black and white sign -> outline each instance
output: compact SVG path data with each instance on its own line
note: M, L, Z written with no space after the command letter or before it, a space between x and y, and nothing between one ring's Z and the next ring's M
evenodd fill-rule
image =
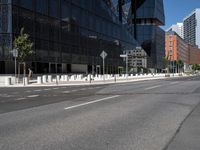
M103 52L99 55L104 59L107 57L107 53L105 51L101 51Z

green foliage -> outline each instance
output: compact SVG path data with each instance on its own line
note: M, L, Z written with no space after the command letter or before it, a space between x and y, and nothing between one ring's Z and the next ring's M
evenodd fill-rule
M168 64L168 60L165 56L162 61L163 61L163 64L164 68L167 68Z
M178 60L177 63L180 68L183 68L184 66L184 64L182 60Z
M32 50L33 44L29 39L29 35L25 33L24 32L24 28L22 28L20 32L20 35L19 36L15 38L13 45L14 48L17 49L18 49L18 61L21 62L25 62L25 61L33 52Z
M193 71L200 70L200 65L199 64L196 64L192 65L192 69L195 70Z

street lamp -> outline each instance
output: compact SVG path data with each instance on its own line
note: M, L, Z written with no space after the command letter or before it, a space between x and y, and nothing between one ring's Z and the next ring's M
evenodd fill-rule
M16 84L16 80L17 68L17 61L18 53L18 49L13 49L12 52L13 56L15 60L15 82Z
M128 54L127 53L125 54L121 54L120 57L122 58L126 58L126 78L128 78Z

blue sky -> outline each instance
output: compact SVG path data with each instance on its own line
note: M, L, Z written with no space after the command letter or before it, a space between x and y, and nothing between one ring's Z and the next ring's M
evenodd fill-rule
M182 22L183 18L186 16L196 8L200 8L200 0L163 0L164 2L165 9L166 25L163 27L161 28L166 29L173 24L176 24L178 22Z

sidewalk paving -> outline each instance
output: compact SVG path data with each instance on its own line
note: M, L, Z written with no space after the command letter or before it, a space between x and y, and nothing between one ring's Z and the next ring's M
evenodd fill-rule
M6 86L4 85L0 85L0 87L42 87L57 86L69 86L86 85L100 85L107 84L120 83L124 83L135 82L142 81L155 80L162 79L166 79L169 77L139 77L137 78L120 79L119 79L115 81L114 79L110 80L104 80L106 81L98 80L94 81L92 80L91 82L87 81L60 81L57 83L55 82L39 84L35 82L34 82L31 84L26 85L24 86L22 83L20 84ZM175 76L174 77L170 77L170 78L174 78L179 76Z
M199 104L183 123L180 129L177 134L174 138L173 140L166 150L200 150L200 104ZM199 91L200 93L200 88Z

